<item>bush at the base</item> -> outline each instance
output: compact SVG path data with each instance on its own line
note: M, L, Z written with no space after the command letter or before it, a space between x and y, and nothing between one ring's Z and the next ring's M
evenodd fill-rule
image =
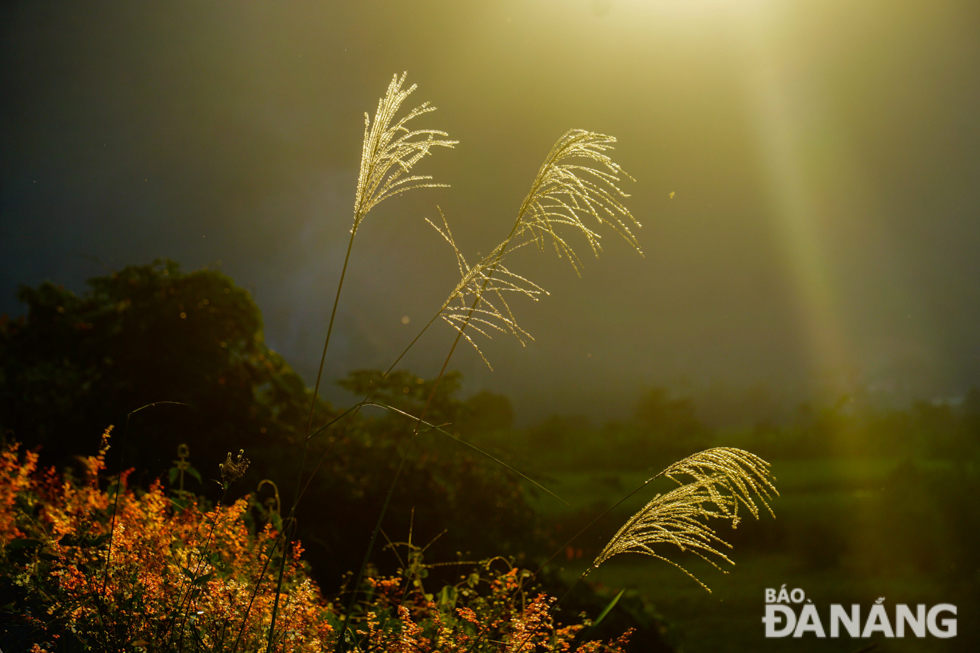
M98 455L83 458L82 478L38 468L36 452L20 453L16 443L0 448L0 635L6 651L265 651L275 596L276 574L281 560L279 535L271 525L252 533L246 524L247 499L210 508L157 482L144 492L127 487L126 476L103 478L109 431ZM425 568L415 549L407 552L412 562L400 578L369 578L362 587L348 631L349 650L402 651L623 651L625 636L613 642L572 642L588 623L560 627L549 614L554 598L522 588L525 573L500 561L472 566L457 582L429 594L424 586ZM283 593L279 600L273 651L334 651L343 620L340 600L328 602L304 571L299 543L293 543L287 560Z

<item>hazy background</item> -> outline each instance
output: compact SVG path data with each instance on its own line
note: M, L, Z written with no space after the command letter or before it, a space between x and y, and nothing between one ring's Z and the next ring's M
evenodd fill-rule
M465 253L472 258L503 239L541 161L559 135L573 127L613 134L621 140L614 156L638 181L627 185L644 257L607 231L600 260L587 259L582 279L551 253L526 252L510 266L552 292L549 298L513 307L535 340L525 349L502 335L484 347L494 373L470 350L459 350L451 366L464 371L467 391L488 388L511 396L521 422L572 410L602 419L630 409L642 387L662 383L691 386L763 384L788 400L818 393L867 392L885 402L960 396L980 375L980 8L969 1L553 0L494 2L5 2L0 11L0 313L20 314L15 288L48 279L82 291L84 279L124 265L169 256L188 269L215 264L253 293L265 316L267 340L312 383L350 224L363 124L395 72L420 85L407 104L431 101L440 110L417 121L462 141L455 150L440 150L417 168L453 188L418 191L387 202L370 214L357 238L327 373L337 379L353 368L386 367L440 304L456 281L452 252L422 220L442 206ZM404 366L434 376L453 334L444 325L428 335Z

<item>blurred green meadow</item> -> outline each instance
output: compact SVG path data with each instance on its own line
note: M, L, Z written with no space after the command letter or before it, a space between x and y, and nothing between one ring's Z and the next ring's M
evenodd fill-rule
M945 503L947 494L960 494L965 504L975 501L976 464L946 459L913 459L894 457L770 460L780 495L770 502L776 518L764 514L758 522L747 517L735 532L723 523L717 534L734 545L728 553L735 566L720 563L726 574L696 557L663 547L658 551L684 567L711 588L711 594L675 567L645 556L623 555L604 564L586 577L595 589L612 597L623 588L650 601L667 626L677 650L689 653L732 651L971 651L980 637L980 569L973 546L976 529L976 507L961 511ZM863 617L880 596L893 619L895 604L957 605L958 636L954 639L919 638L887 639L879 632L868 638L818 638L813 634L766 639L763 621L766 588L785 588L801 588L817 607L827 633L829 604L861 604ZM533 505L548 523L583 523L650 477L646 472L606 470L552 473L549 487L575 506L592 505L592 510L570 510L545 495L538 495ZM670 488L670 481L656 482L613 511L561 557L562 577L574 583L614 530L657 492ZM972 491L954 484L964 476L970 479Z

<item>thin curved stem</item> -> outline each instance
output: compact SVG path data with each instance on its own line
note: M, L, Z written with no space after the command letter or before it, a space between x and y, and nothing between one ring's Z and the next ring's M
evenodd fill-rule
M242 625L230 653L235 653L242 638L247 625L247 621L252 607L268 567L276 548L279 546L279 536L272 543L268 554L259 575L242 619Z
M365 557L357 576L358 580L354 587L352 597L345 614L344 622L337 646L337 652L342 653L346 652L346 633L355 602L359 584L371 555L377 535L385 516L399 476L405 460L404 454L402 460L396 473L378 519L376 527L371 537ZM459 329L440 371L434 382L425 405L417 420L412 439L417 435L430 407L436 392L466 326L481 298L479 293L474 300L466 319ZM484 280L481 290L485 289L497 267L507 244L513 237L520 222L520 216L501 250L501 255L494 263L489 273ZM439 311L441 315L445 306Z
M320 386L326 355L331 337L341 293L356 232L352 230L347 249L332 309L327 332L319 366L313 394L304 445L304 450L298 476L297 487L301 487L307 445L312 429L318 392Z
M350 620L356 601L359 588L361 583L382 523L407 457L407 447L406 447L392 481L376 525L371 535L364 559L360 568L351 593L337 645L340 653L346 652L346 636L349 626Z
M304 438L303 449L297 481L296 493L289 514L291 520L294 516L296 507L303 487L302 480L305 469L305 462L315 413L317 399L327 352L343 286L356 233L356 229L352 229L337 289L319 366L311 404L306 434ZM271 651L273 643L274 628L277 616L286 561L289 548L289 542L287 537L283 543L283 556L278 570L277 583L270 624L267 652Z
M188 406L189 404L182 402L164 400L147 404L136 409L127 414L126 422L124 427L122 444L120 448L119 469L119 486L114 498L107 552L103 575L103 580L102 595L105 594L107 587L107 577L112 548L112 542L117 512L118 501L121 493L122 468L125 454L125 448L128 438L129 426L130 418L135 414L147 408L168 404L177 405Z

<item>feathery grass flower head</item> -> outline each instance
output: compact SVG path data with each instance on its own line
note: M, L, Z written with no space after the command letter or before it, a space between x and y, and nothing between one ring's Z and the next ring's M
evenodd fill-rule
M537 301L540 294L548 294L544 289L523 277L512 272L503 265L501 251L506 243L500 245L489 255L471 266L456 244L445 217L439 208L443 223L442 229L431 220L425 219L450 245L454 252L461 278L440 309L440 317L461 334L476 350L489 368L493 369L476 344L465 331L467 327L489 338L489 330L512 334L524 346L525 338L533 340L532 336L518 325L505 295L510 292Z
M768 502L776 492L768 463L754 454L736 448L718 447L694 454L673 464L649 481L664 476L676 482L679 486L666 494L659 494L624 524L600 553L586 573L590 572L610 558L621 553L637 553L657 558L678 568L710 592L707 586L682 566L668 559L653 549L656 544L671 544L685 551L690 551L716 568L721 569L708 555L715 556L734 565L717 547L732 547L705 523L707 518L720 518L730 520L734 529L739 523L738 509L741 504L757 519L759 514L758 500L772 515ZM689 481L683 482L677 477L689 477Z
M617 186L623 177L633 180L607 153L617 143L614 136L573 128L565 133L555 144L542 165L520 209L514 236L530 239L542 247L547 236L551 239L559 256L566 256L577 272L580 268L580 259L560 231L570 227L573 232L582 233L595 255L601 251L600 234L587 225L584 218L589 215L601 225L609 225L638 251L643 253L629 225L641 226L621 200L629 196Z
M595 256L601 251L600 234L585 223L590 215L600 225L609 225L639 252L639 245L629 225L640 226L622 200L629 196L617 186L622 177L632 179L607 153L617 140L612 136L573 128L565 133L552 148L538 172L520 208L514 225L507 237L486 256L472 266L468 264L456 244L444 215L440 212L444 227L428 221L453 248L461 278L440 310L440 316L474 347L486 364L492 368L478 346L466 331L467 327L489 338L491 330L513 334L523 346L526 338L534 340L517 322L505 296L512 293L536 300L547 291L510 270L503 264L505 256L530 243L542 248L549 237L560 257L566 257L578 274L582 265L565 231L583 234Z
M439 130L429 129L410 130L406 125L416 117L436 110L426 101L392 124L402 103L416 89L416 85L402 89L407 73L400 76L395 75L384 97L380 99L373 123L369 115L365 113L365 130L359 176L356 190L352 234L356 232L365 215L376 205L390 197L415 188L448 186L440 183L427 183L433 178L428 175L407 175L415 164L430 152L433 147L452 147L459 142L446 140L447 133Z

